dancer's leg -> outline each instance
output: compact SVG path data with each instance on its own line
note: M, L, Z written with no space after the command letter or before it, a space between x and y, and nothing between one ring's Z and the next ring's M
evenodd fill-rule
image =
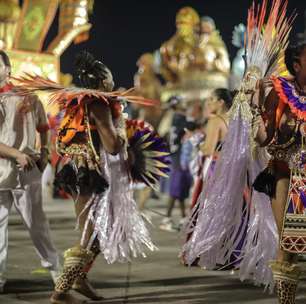
M91 253L92 252L93 256L92 260L87 263L84 267L75 281L72 287L74 290L91 299L92 300L101 300L103 299L92 286L89 281L87 277L88 274L91 269L96 258L99 255L100 251L99 246L97 238L92 245L90 249Z
M90 246L90 250L92 257L84 266L80 272L73 285L72 288L83 295L93 300L101 300L103 299L91 285L88 280L87 275L91 268L96 258L100 252L99 248L99 244L96 238ZM83 248L87 248L93 233L93 227L91 223L86 224L88 218L88 214L89 208L85 209L86 206L90 199L90 197L79 197L79 198L75 206L76 215L79 221L79 227L82 232L82 234L80 242Z
M90 200L90 196L79 196L75 203L75 209L76 215L79 221L79 225L81 232L80 240L77 245L67 250L64 255L65 260L64 263L64 267L62 275L60 276L55 285L55 289L51 297L51 303L56 304L77 304L84 303L84 301L81 301L72 296L68 293L76 279L79 277L86 264L93 260L93 255L90 250L86 249L91 235L93 231L93 228L91 224L88 225L86 231L84 231L85 226L88 216L89 208L85 209L86 204Z
M277 260L271 263L271 268L273 272L276 288L276 290L280 304L295 304L295 296L300 274L300 270L297 264L297 254L293 254L285 251L279 248L277 258ZM279 234L280 236L282 229L283 221L288 193L289 185L289 178L279 177L277 180L276 189L276 193L275 197L272 201L272 206Z
M145 188L138 190L138 200L139 210L143 211L145 209L145 205L149 199L152 191L150 187L145 187Z

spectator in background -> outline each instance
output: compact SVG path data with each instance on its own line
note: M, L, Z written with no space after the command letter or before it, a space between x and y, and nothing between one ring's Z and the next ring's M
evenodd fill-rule
M185 134L185 130L191 124L186 115L187 104L183 99L175 96L170 99L169 104L174 111L171 128L169 134L169 141L171 156L171 169L169 183L169 194L167 216L163 220L160 226L160 229L170 231L174 230L174 224L172 218L171 219L173 209L177 200L179 203L182 219L185 219L185 201L188 197L190 188L192 184L192 178L188 166L186 168L186 160L190 146L186 144L184 148L184 155L182 159L181 157L183 145L183 138Z
M5 52L0 51L0 292L2 292L6 281L4 275L6 267L8 244L8 217L13 204L21 216L24 223L29 232L36 250L41 260L42 266L50 270L53 280L55 280L59 274L59 265L58 256L50 236L50 232L48 222L45 214L42 208L42 196L41 175L47 165L49 152L48 147L48 124L43 106L39 99L35 96L22 97L14 92L14 87L9 81L11 68L10 61ZM36 151L37 135L37 131L39 133L40 145L40 151Z

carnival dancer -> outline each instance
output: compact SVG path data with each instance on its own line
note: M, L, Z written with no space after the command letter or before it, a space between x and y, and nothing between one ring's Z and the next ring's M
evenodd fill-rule
M197 173L193 189L191 200L191 213L190 217L194 219L185 227L185 232L187 235L187 241L189 240L192 234L193 227L196 222L196 218L199 211L200 206L197 202L205 182L213 173L218 156L221 150L224 139L227 132L229 119L228 112L232 104L232 94L228 89L222 88L214 90L209 98L207 99L206 104L210 111L210 117L205 128L205 137L203 141L197 144L197 155L195 161L197 162L196 169ZM195 261L193 265L197 264ZM183 255L182 253L184 260L184 252Z
M198 178L200 179L195 183L191 206L193 208L197 200L202 188L203 182L206 176L206 173L213 170L214 165L218 155L221 149L228 127L228 112L232 104L232 93L227 89L223 88L219 88L214 90L211 95L206 102L210 110L210 117L205 128L205 139L199 146L199 155L202 160L200 165Z
M270 13L266 15L267 1L256 12L254 4L249 11L247 28L246 55L246 71L238 93L234 99L228 133L214 174L207 186L211 191L203 193L201 200L206 202L198 216L197 225L188 244L186 259L190 262L199 257L201 265L212 268L225 262L235 249L235 247L244 237L241 227L241 216L248 215L247 234L241 248L241 258L238 264L240 279L251 279L272 289L274 285L272 277L273 273L280 304L295 304L295 292L301 270L295 261L294 254L304 252L306 248L305 244L304 181L304 154L302 148L305 115L304 108L306 78L305 67L306 53L305 44L286 49L293 18L286 18L287 1L273 0ZM247 183L255 185L249 203L243 208L242 192ZM282 61L285 49L285 63L293 78L287 79L273 76L282 73ZM272 158L267 170L262 171L268 165L267 145ZM272 198L272 207L268 196L262 192L267 192ZM272 271L268 267L269 261L277 259L271 263Z
M78 77L82 88L65 88L37 76L30 76L19 79L20 83L26 85L29 91L19 92L25 94L35 90L45 90L51 92L50 100L58 103L65 112L64 117L59 128L57 150L63 156L62 165L57 174L56 180L66 191L71 194L75 202L75 209L81 234L79 243L65 252L65 259L63 273L56 283L55 289L51 297L51 303L82 303L68 292L71 288L94 300L102 299L89 283L87 279L87 273L99 253L103 254L108 263L130 261L132 257L145 256L145 249L154 250L156 249L150 238L149 233L133 198L131 183L132 177L151 185L157 181L159 175L165 175L168 166L163 158L168 154L164 149L164 143L152 131L145 127L145 123L131 122L127 123L122 113L121 99L150 104L155 103L138 96L130 96L128 91L124 92L111 92L114 84L111 72L103 63L97 60L87 52L82 52L77 58L76 64ZM130 148L133 141L134 149Z
M306 219L306 202L305 198L306 191L304 139L306 132L306 108L304 104L306 100L306 42L304 41L286 48L285 55L285 64L290 73L290 77L271 77L272 87L266 82L261 82L261 89L263 98L259 99L258 107L252 105L256 112L253 118L265 119L266 123L260 123L256 139L262 146L267 145L271 158L267 168L255 179L254 188L270 196L274 215L280 239L280 247L277 254L276 260L270 263L273 272L279 303L284 304L290 304L295 303L296 290L301 272L301 268L298 264L298 254L306 253L306 231L305 227Z
M2 292L5 282L5 273L7 257L8 243L8 216L13 204L16 208L29 232L36 250L41 260L42 267L49 269L54 281L59 275L59 264L58 255L51 239L48 222L45 214L42 208L42 199L41 176L47 164L49 152L48 147L48 124L43 106L39 99L34 95L23 97L17 95L14 85L9 82L11 70L10 59L4 51L0 51L0 288ZM40 150L36 150L37 144L37 133L38 131L40 142Z

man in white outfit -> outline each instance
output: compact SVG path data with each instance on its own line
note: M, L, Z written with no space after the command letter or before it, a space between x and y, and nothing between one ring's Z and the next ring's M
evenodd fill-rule
M8 243L8 216L13 204L16 208L29 232L36 250L41 260L42 266L50 270L53 280L57 278L59 266L58 255L50 237L49 225L43 210L42 205L41 173L44 169L47 163L48 157L48 125L44 109L39 99L35 95L25 98L17 95L14 91L14 86L8 82L11 68L8 56L2 51L0 51L0 292L3 291L5 280L4 274L6 267ZM40 141L40 152L36 150L38 137Z

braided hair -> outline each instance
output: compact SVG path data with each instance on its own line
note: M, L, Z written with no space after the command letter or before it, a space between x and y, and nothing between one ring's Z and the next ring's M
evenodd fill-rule
M75 63L76 73L77 78L81 86L86 88L95 89L108 89L103 85L103 80L112 79L112 74L108 67L98 60L94 58L92 54L86 51L81 51L76 57Z
M305 47L306 49L306 40L300 42L295 45L288 46L286 50L285 51L285 63L287 68L291 75L296 76L296 73L294 67L294 63L298 63L300 59L300 57Z

